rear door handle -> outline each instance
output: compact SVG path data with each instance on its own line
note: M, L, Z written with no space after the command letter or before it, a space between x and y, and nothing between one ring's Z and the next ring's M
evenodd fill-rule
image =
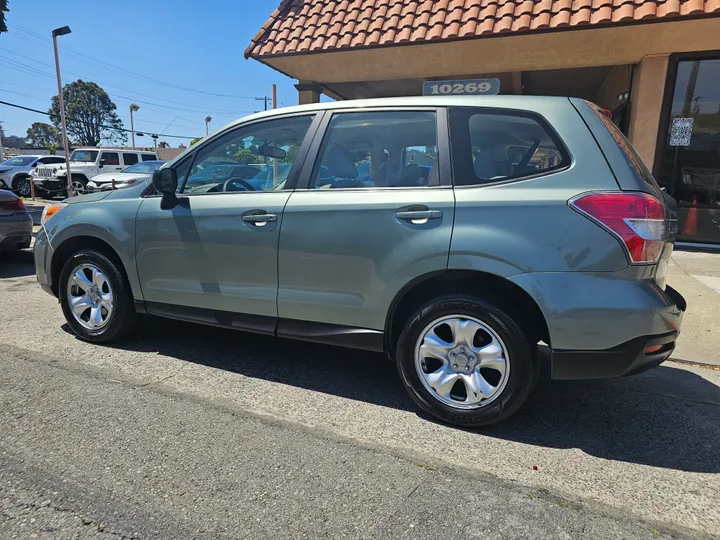
M443 214L442 211L436 210L412 210L408 211L400 211L396 212L396 217L400 219L412 221L421 220L438 219L442 218Z

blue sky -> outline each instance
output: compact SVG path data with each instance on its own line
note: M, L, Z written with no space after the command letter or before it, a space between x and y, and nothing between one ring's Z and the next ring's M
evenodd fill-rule
M204 135L204 117L213 116L212 129L264 107L262 102L252 98L271 95L271 84L277 83L280 105L297 104L297 93L293 86L295 81L254 60L245 60L242 54L252 38L278 4L280 0L260 0L206 1L172 0L107 2L94 0L10 0L7 18L9 32L0 36L0 100L43 110L49 109L51 97L57 94L50 30L69 24L73 33L59 38L60 58L64 85L79 78L96 82L110 94L125 125L129 129L129 104L135 101L141 108L135 115L135 131L194 136ZM0 105L0 115L6 135L24 136L33 121L49 121L45 116ZM183 140L160 136L175 148ZM153 142L147 137L138 139L138 145ZM163 82L149 81L143 75Z

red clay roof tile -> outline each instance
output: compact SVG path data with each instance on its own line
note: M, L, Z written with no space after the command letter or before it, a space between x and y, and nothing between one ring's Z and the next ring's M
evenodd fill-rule
M720 15L720 0L281 0L278 7L253 39L245 52L246 57L285 54L300 54L317 51L368 46L385 46L397 43L490 36L494 34L569 28L581 25L603 25L633 21L653 21L685 16Z

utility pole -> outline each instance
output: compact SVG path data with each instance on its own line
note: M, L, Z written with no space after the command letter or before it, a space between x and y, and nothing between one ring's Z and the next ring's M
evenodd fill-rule
M70 166L70 161L69 146L67 134L67 127L65 115L65 111L61 78L57 41L57 37L72 33L68 25L57 29L52 31L57 80L58 90L58 96L61 119L62 133L66 164L67 192L69 198L73 196L71 171Z
M206 137L209 133L209 123L212 121L212 117L210 116L206 116L205 120L206 132Z
M277 108L277 91L276 84L272 84L272 108L275 109Z
M269 97L256 97L255 100L260 101L264 101L264 110L267 111L268 109L268 102L271 102L273 98Z
M131 104L130 107L130 115L131 127L132 147L133 151L135 148L135 134L134 129L133 112L135 112L139 110L139 106L135 104Z

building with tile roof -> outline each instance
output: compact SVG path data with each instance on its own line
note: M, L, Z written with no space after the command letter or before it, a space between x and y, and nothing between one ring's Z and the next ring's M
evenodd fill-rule
M681 201L681 217L694 211L699 221L695 240L720 242L720 0L283 0L246 48L245 55L298 80L299 102L314 102L323 93L335 99L420 95L425 82L446 80L499 79L501 94L564 95L582 97L608 109L660 183ZM672 146L673 118L694 117L691 141L687 147Z

